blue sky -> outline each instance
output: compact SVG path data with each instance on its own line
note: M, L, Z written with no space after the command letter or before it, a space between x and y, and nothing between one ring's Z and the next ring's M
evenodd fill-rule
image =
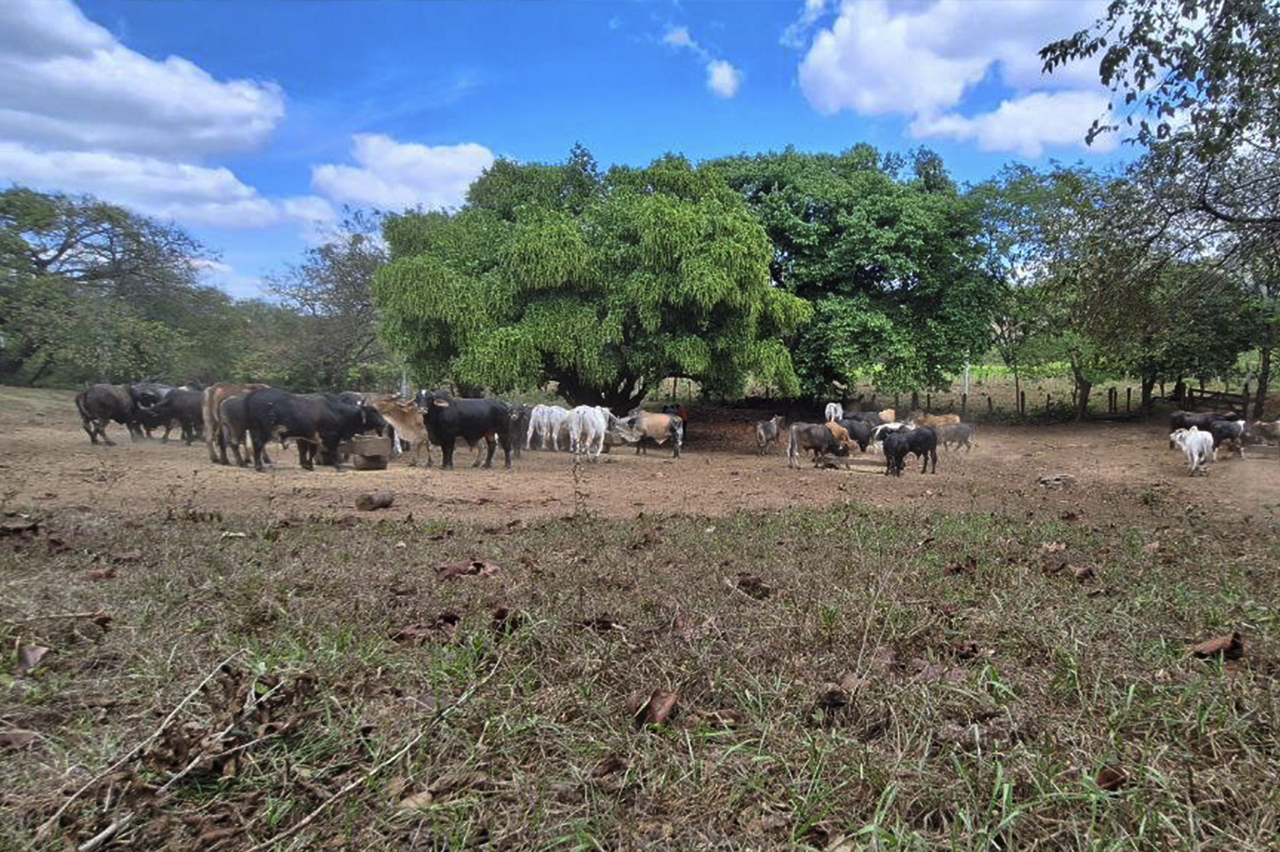
M958 181L980 181L1011 160L1043 166L1050 158L1104 166L1130 155L1111 138L1086 148L1083 132L1106 109L1107 95L1086 63L1043 77L1036 50L1089 24L1103 11L1107 0L796 0L792 2L368 2L321 0L138 2L119 0L4 0L6 25L0 28L0 184L92 195L183 226L219 255L202 266L208 281L239 297L260 295L262 277L282 271L329 232L344 206L389 209L457 207L469 182L498 156L525 162L561 162L576 141L585 145L601 165L643 165L669 151L695 160L784 149L837 152L861 142L902 153L923 144L937 151Z

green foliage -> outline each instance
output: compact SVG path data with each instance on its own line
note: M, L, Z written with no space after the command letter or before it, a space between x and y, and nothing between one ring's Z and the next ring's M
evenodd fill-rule
M1148 147L1161 140L1174 140L1183 151L1203 161L1229 151L1243 142L1273 149L1280 138L1280 68L1273 60L1280 51L1280 7L1272 0L1115 0L1091 27L1045 46L1040 52L1046 73L1073 61L1097 58L1100 81L1114 92L1110 121L1095 120L1085 137L1091 142L1102 133L1120 130L1121 111L1128 138Z
M91 198L43 194L16 187L0 193L0 327L5 339L0 376L9 381L70 383L88 380L170 374L198 361L198 323L227 302L224 296L197 285L192 262L204 249L183 231Z
M808 305L768 284L768 240L756 219L713 169L693 167L681 157L666 156L645 169L616 167L601 176L586 151L578 146L564 165L496 163L469 189L467 205L455 213L411 213L388 217L384 230L392 262L377 274L374 292L380 310L382 338L407 361L420 381L527 391L553 381L568 401L626 408L668 375L692 378L713 395L740 396L750 375L792 392L799 389L788 352L779 339L809 319Z
M994 281L982 271L976 237L979 227L975 206L958 194L936 154L921 150L913 154L909 170L901 157L881 158L871 146L861 145L838 155L800 153L790 148L780 153L729 158L713 163L758 215L772 243L771 276L782 288L813 303L817 318L797 334L792 345L805 394L827 395L835 385L853 386L859 376L871 375L877 387L891 392L943 385L947 373L957 371L971 353L985 353L990 341L991 313L999 293Z
M377 313L371 293L374 274L388 259L378 234L379 220L349 209L344 220L328 242L306 250L302 262L267 280L269 289L287 311L273 315L268 322L276 323L275 333L266 335L264 344L278 348L269 360L261 357L266 353L254 352L266 373L281 377L272 383L301 392L332 390L385 388L397 385L400 365L382 346L376 330Z

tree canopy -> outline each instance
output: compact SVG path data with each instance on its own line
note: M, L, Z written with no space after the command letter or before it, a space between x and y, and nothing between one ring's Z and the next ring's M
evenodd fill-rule
M620 410L633 406L664 377L691 377L711 395L738 396L750 376L793 394L799 387L783 338L808 320L811 310L805 301L769 282L770 244L758 220L715 170L669 154L645 168L614 167L602 175L587 151L578 145L563 164L520 164L500 159L471 186L464 206L456 212L409 212L387 218L384 229L392 260L376 276L374 291L386 343L404 356L419 380L502 390L537 388L551 382L573 404L602 404Z
M1200 159L1210 159L1242 144L1259 144L1272 149L1280 142L1280 67L1274 60L1280 53L1280 7L1272 0L1112 0L1105 15L1090 27L1045 46L1039 53L1047 73L1069 62L1098 57L1099 79L1124 103L1111 102L1112 120L1096 119L1085 137L1091 142L1100 134L1129 128L1127 137L1147 147L1161 140L1175 140ZM1128 110L1122 125L1117 113Z
M15 187L0 193L0 329L4 334L4 355L0 367L6 376L32 382L52 374L66 380L157 374L190 367L200 362L200 334L182 334L183 327L194 333L200 314L226 304L230 300L216 289L198 285L195 260L208 255L203 246L180 229L88 197L43 194Z
M794 343L795 359L805 393L816 397L867 379L888 392L942 386L971 357L982 357L990 344L992 310L998 296L998 284L982 269L977 208L959 193L935 154L921 149L909 159L880 156L873 147L861 144L839 155L800 153L790 148L780 153L726 158L712 163L759 216L772 243L771 276L781 288L814 304L815 319L798 333Z

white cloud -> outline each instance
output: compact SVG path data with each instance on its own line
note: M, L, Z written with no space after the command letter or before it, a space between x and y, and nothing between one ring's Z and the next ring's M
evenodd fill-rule
M37 151L14 142L0 142L0 176L16 183L74 194L87 193L152 216L192 224L234 228L258 227L278 221L280 213L276 206L239 180L229 169L177 163L150 157L94 151Z
M494 162L494 156L488 148L474 143L435 147L412 143L402 143L381 134L358 134L353 137L352 156L357 166L325 164L312 167L312 187L333 201L393 211L419 206L430 209L460 206L470 183Z
M714 58L709 51L693 39L686 27L669 27L662 39L662 43L681 49L686 49L692 52L704 63L706 71L706 85L709 91L721 98L732 98L740 87L743 77L743 72L726 60Z
M284 99L279 87L270 82L243 80L220 81L186 59L172 56L157 61L123 46L108 31L87 19L69 0L5 0L5 24L0 29L0 126L3 138L39 148L104 150L185 158L252 148L268 137L284 114Z
M783 46L795 49L800 49L804 47L807 41L808 35L814 25L819 20L826 9L826 0L805 0L804 7L800 17L787 27L780 38L780 42Z
M723 60L712 60L707 67L707 86L715 94L723 98L732 98L736 93L741 83L742 77L741 72L728 62Z
M987 151L1012 151L1027 157L1038 157L1043 153L1045 145L1069 146L1081 144L1083 129L1081 116L1097 116L1106 111L1107 99L1104 94L1081 91L1039 92L1002 102L996 110L969 119L952 112L932 119L921 118L912 124L913 133L922 137L938 136L976 141L980 149ZM1094 141L1090 149L1101 153L1114 150L1117 144L1115 134L1105 134Z
M692 39L686 27L671 27L663 37L663 43L674 46L692 48L696 50L700 49Z
M1105 110L1107 94L1085 62L1042 76L1038 50L1047 43L1089 26L1105 9L1106 0L939 0L909 5L878 0L844 0L833 23L816 34L798 69L800 87L813 107L826 115L848 110L865 115L899 114L912 118L912 131L919 135L974 139L991 150L1041 151L1045 144L1082 146L1087 125ZM966 117L961 111L972 88L990 76L1013 92L996 110Z

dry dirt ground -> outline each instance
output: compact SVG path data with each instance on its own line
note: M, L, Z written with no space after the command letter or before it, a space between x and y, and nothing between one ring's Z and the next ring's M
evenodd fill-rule
M616 448L596 464L580 465L578 489L569 453L525 452L511 470L495 469L472 469L465 445L460 444L453 472L394 461L386 471L301 470L295 451L275 451L276 465L266 473L211 465L205 445L154 440L130 443L122 426L108 428L117 446L92 446L80 425L70 393L0 388L0 493L11 505L75 507L105 515L200 512L257 515L265 519L353 513L355 497L380 488L393 491L396 502L379 517L490 523L571 514L577 502L598 516L626 518L641 512L716 516L739 510L852 501L953 511L997 511L1017 517L1078 519L1091 524L1146 520L1193 506L1274 523L1280 506L1280 462L1275 447L1250 447L1243 461L1224 452L1205 476L1189 477L1182 453L1168 450L1163 419L1146 424L1099 422L1076 426L1012 427L978 424L973 452L939 452L938 475L921 475L917 463L900 478L883 476L883 458L874 452L853 456L850 469L788 469L784 449L775 446L763 457L756 455L750 412L694 408L684 455L675 460L667 447L638 456L630 447ZM1037 484L1039 475L1060 473L1075 477L1067 487L1049 490Z

